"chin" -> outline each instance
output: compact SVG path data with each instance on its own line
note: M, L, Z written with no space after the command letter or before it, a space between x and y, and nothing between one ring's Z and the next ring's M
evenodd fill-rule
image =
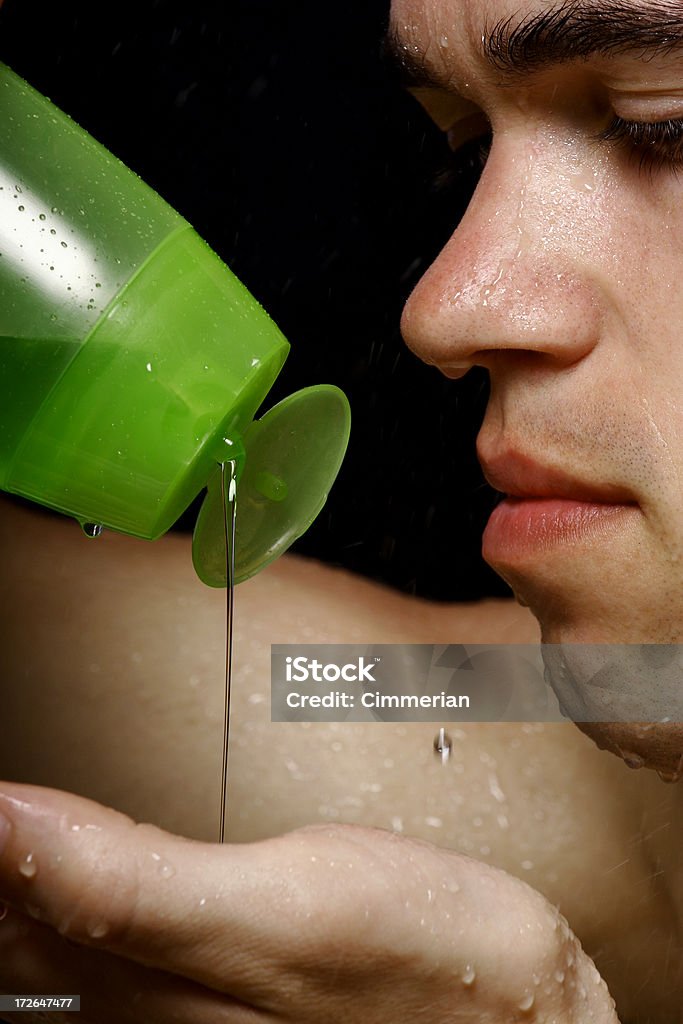
M648 768L656 770L663 782L677 782L683 775L683 723L584 723L576 723L581 730L595 742L598 747L616 754L631 768Z
M603 587L595 580L589 585L582 583L580 588L563 580L551 586L546 580L540 584L534 581L514 579L508 574L505 578L511 587L518 603L529 608L540 624L543 643L607 644L628 645L673 645L683 643L683 602L679 599L683 589L683 580L674 600L630 580L628 585Z
M618 755L631 769L646 767L656 770L664 781L674 782L683 776L683 649L679 644L608 643L577 639L573 634L570 640L548 640L548 636L557 637L557 632L544 633L542 652L546 670L546 679L556 694L563 714L572 721L601 748Z

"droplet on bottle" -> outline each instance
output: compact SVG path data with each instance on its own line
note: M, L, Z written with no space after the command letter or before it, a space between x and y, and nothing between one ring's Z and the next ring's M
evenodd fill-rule
M61 247L66 248L68 247L66 242L65 241L61 241Z
M44 213L40 213L42 214L39 214L39 218L41 221L45 221L46 220L46 216Z
M464 985L468 987L472 985L476 978L476 973L474 968L471 964L467 964L464 972L462 976L462 981Z
M34 859L34 855L31 851L19 864L19 873L26 878L34 878L37 873L37 865Z
M635 753L627 751L623 751L622 756L624 761L627 766L632 769L637 769L642 768L645 762L643 757Z
M451 738L444 728L440 728L438 733L434 740L433 746L436 756L440 757L442 765L445 765L450 756L452 747L452 742Z
M54 213L58 213L58 207L54 206L51 208L51 212Z
M25 208L23 205L19 205L18 208L19 211L22 212L26 209Z
M535 1000L535 996L533 992L526 992L523 997L519 1002L518 1006L521 1011L526 1012L530 1010L533 1006Z
M53 235L56 235L56 229L52 228L54 229L50 229L50 233Z
M103 529L102 525L91 522L84 522L82 525L82 529L85 535L91 538L95 538L100 536Z
M564 982L565 978L565 973L562 969L555 970L554 976L555 980L560 984Z

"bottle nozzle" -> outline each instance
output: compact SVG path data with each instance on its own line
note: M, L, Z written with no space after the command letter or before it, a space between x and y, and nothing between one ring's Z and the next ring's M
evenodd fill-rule
M308 528L322 508L339 469L347 446L350 427L350 413L347 399L337 387L320 385L298 391L282 401L246 430L243 438L244 462L237 472L237 493L235 583L252 576L280 555ZM208 483L208 492L200 510L193 538L193 563L201 580L212 587L226 587L226 564L224 515L220 487L220 470L218 466Z

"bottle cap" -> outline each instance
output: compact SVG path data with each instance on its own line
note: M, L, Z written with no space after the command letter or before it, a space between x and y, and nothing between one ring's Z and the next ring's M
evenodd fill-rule
M331 386L322 385L304 389L286 398L249 426L243 437L244 458L238 453L235 458L237 465L235 550L235 584L244 581L275 559L305 532L321 510L341 465L349 437L350 414L347 400L340 390ZM210 478L207 495L201 507L193 538L193 562L200 579L212 587L226 586L226 511L221 474L218 469Z

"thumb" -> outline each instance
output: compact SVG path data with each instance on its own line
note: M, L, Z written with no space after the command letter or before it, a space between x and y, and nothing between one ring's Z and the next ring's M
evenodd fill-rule
M104 949L139 963L169 971L245 1000L265 1004L279 977L277 963L285 926L272 911L282 897L282 880L272 868L278 840L235 846L216 846L176 837L149 824L137 824L125 815L80 797L35 786L0 783L0 900L21 911L26 910L74 942Z

